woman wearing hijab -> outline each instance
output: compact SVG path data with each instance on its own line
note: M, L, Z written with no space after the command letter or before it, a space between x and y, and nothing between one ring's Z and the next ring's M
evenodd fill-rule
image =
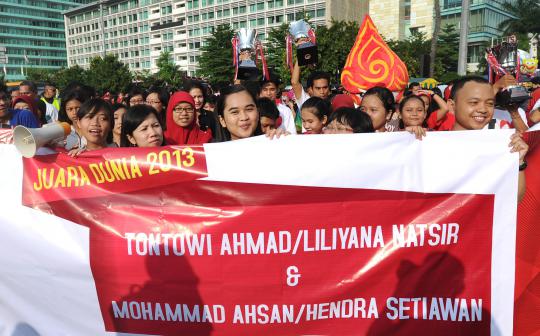
M197 124L194 98L187 92L183 91L178 91L171 96L167 108L166 119L167 129L165 132L165 140L168 145L191 145L207 143L213 138L209 131L202 131Z

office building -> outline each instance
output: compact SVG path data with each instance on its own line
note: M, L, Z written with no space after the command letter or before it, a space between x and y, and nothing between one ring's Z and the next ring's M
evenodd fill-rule
M490 45L491 39L502 36L504 32L499 29L500 23L507 19L512 18L511 14L507 12L503 9L503 3L510 0L471 0L470 5L470 12L468 42L468 71L476 71L481 58L485 57L485 47ZM448 24L453 24L459 30L461 15L461 0L441 0L441 28Z
M269 31L285 22L293 21L306 14L311 18L311 22L316 25L327 25L333 17L338 20L355 20L359 22L368 9L367 1L363 0L235 0L119 0L102 0L65 12L68 57L70 66L77 64L83 67L88 67L92 57L109 53L114 53L134 71L157 71L156 61L162 51L170 51L176 64L190 75L196 74L201 47L214 28L220 24L228 24L235 29L244 27L257 29L260 40L264 41Z
M19 80L24 79L28 68L58 69L67 66L66 50L63 11L76 7L89 2L84 0L66 0L60 1L42 0L38 1L30 0L2 0L0 4L0 47L6 48L7 62L0 64L0 71L3 71L7 80Z

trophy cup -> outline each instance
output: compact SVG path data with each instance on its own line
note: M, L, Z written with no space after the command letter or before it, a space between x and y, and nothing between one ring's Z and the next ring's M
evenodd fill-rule
M306 21L302 20L298 20L290 23L289 31L293 38L294 42L298 43L297 48L297 59L300 66L306 66L304 65L314 64L318 62L318 57L317 46L315 43L314 34L310 26Z
M240 29L237 33L237 47L236 49L238 62L238 66L237 79L242 80L254 80L258 78L260 72L256 65L255 61L253 59L257 46L256 36L257 34L255 29L240 28Z

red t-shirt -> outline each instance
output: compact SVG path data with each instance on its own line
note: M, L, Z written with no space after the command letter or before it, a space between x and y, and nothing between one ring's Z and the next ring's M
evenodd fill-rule
M427 120L427 127L436 131L447 131L452 130L453 126L455 123L455 116L452 112L447 112L445 116L440 120L437 120L437 116L438 110L436 110L431 113Z

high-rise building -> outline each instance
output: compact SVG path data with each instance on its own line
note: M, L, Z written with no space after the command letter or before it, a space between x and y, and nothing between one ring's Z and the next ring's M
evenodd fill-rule
M499 25L506 19L512 18L512 15L503 9L503 3L513 1L511 0L470 0L470 9L467 62L469 71L476 71L481 58L485 56L485 47L489 45L492 38L502 37L503 31L499 29ZM461 15L461 0L441 0L441 27L450 24L455 25L459 30Z
M156 61L162 51L169 51L180 68L192 76L196 73L201 47L214 28L220 24L228 24L235 29L244 27L257 29L259 39L263 41L272 28L303 17L304 13L311 18L311 22L316 25L324 25L330 23L331 19L360 21L368 9L366 0L197 0L102 0L65 12L68 57L70 66L77 64L87 68L92 57L109 53L114 53L133 70L138 71L144 70L157 71Z
M433 12L434 0L381 0L375 1L371 0L369 3L369 13L378 29L379 33L386 39L401 40L410 36L413 31L425 33L427 38L430 38L433 32Z
M426 38L431 38L434 27L433 23L434 9L434 0L380 0L376 1L370 0L369 5L369 12L380 33L387 39L399 40L407 38L414 31L426 33ZM501 36L503 32L499 28L499 24L512 16L503 9L503 3L513 0L470 0L470 15L468 41L468 71L476 71L480 60L484 55L484 49L491 39ZM462 0L439 0L441 10L441 27L452 23L459 31L460 24Z
M58 69L67 65L63 11L91 2L87 0L64 0L60 1L44 0L37 1L31 0L2 0L0 4L0 47L5 47L8 60L7 64L0 64L0 71L3 71L7 80L16 80L25 79L24 75L29 68Z

